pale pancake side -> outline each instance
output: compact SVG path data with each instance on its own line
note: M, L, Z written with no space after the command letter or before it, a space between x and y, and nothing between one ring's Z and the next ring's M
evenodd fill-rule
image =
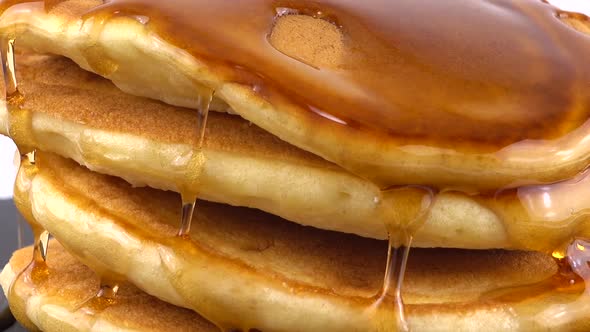
M358 132L334 122L327 121L326 127L319 131L314 124L319 118L308 114L294 104L272 105L250 88L240 84L224 81L202 62L182 50L169 45L152 33L135 17L117 17L109 20L101 27L100 35L93 41L93 20L81 20L79 15L99 3L95 1L66 1L54 6L47 14L40 3L33 11L20 11L18 5L4 13L1 26L4 35L17 38L19 45L39 51L65 55L85 68L106 76L125 92L162 100L171 104L196 108L196 92L204 86L215 87L215 96L227 103L233 111L284 140L382 184L420 184L441 187L474 187L487 189L543 182L552 182L572 177L587 166L590 149L587 124L561 138L550 141L529 141L512 145L496 153L482 153L458 149L462 142L457 142L457 149L423 146L418 142L407 142L402 139L384 139L368 133ZM567 22L583 33L589 30L585 22ZM570 152L567 159L562 157L562 151Z
M128 283L122 283L115 303L94 314L87 314L82 310L75 310L76 306L82 304L98 291L99 279L92 271L74 258L55 240L50 240L48 250L52 253L48 257L49 277L35 285L20 280L14 284L14 302L23 302L24 308L15 306L11 302L11 307L19 321L26 321L34 323L37 329L48 332L59 331L160 331L175 329L182 331L219 331L216 327L202 318L192 311L165 303L145 293ZM33 247L27 247L15 252L9 263L5 266L0 275L0 282L5 294L18 275L31 261Z
M95 269L123 275L143 290L168 302L194 309L210 320L226 327L256 328L262 330L302 331L385 330L394 326L392 308L387 301L374 312L368 310L381 284L386 254L386 243L297 225L257 211L203 202L199 202L190 241L174 236L179 222L179 200L176 195L145 188L132 188L123 181L90 172L69 161L39 152L36 167L25 163L17 182L17 204L20 209L32 208L32 216L84 262ZM580 293L541 292L536 297L507 301L493 298L486 300L481 296L499 288L512 287L544 281L555 273L557 267L550 256L532 252L436 250L424 250L412 252L404 293L410 323L417 331L434 329L445 330L524 330L540 327L534 316L555 304L575 300ZM584 318L573 317L562 327L586 329ZM24 171L35 167L35 172Z

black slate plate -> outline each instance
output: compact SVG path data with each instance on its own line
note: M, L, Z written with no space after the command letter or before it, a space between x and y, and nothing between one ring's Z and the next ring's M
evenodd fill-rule
M8 261L13 252L18 246L18 213L12 201L13 200L0 200L0 223L1 227L0 234L0 265L3 267ZM13 324L14 320L10 314L8 309L8 305L3 293L4 292L0 292L0 331L9 331L13 332L20 331L26 331L23 327L17 324ZM23 226L23 242L26 246L32 243L32 235L29 230L28 226Z

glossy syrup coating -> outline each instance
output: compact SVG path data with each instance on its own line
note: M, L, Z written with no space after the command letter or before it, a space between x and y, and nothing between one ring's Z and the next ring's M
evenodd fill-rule
M438 147L464 143L495 149L526 139L556 138L578 127L587 120L590 109L590 92L585 87L590 77L590 43L588 37L564 23L561 16L567 15L540 1L456 1L451 3L429 0L395 2L376 0L359 2L354 0L292 1L261 0L249 1L199 1L113 0L87 13L85 19L98 15L134 15L148 18L147 25L157 32L159 36L206 61L229 80L247 84L271 101L280 104L283 97L323 117L352 127L411 140L426 140ZM306 46L301 44L294 53L285 55L281 47L275 48L272 37L282 31L272 29L280 16L298 14L321 18L332 24L340 33L327 42L330 49L319 63L299 55ZM316 27L323 34L330 27ZM305 40L312 45L320 40Z

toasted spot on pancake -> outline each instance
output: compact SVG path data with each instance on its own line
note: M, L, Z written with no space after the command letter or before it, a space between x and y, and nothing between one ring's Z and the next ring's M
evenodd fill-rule
M559 16L562 21L571 27L581 32L589 35L590 37L590 19L588 18L582 19L569 16L569 15L564 14Z
M305 15L284 15L277 18L276 22L270 35L270 43L278 50L286 55L317 68L336 68L343 63L344 50L343 37L339 29L333 24L323 19L313 17Z
M74 20L79 19L83 15L89 10L104 3L104 1L100 0L44 0L43 2L46 10L47 10L53 15L61 17L65 19Z

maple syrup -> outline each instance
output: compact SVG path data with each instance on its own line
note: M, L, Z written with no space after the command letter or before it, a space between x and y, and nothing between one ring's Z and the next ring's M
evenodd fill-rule
M198 179L203 170L205 160L203 152L203 144L205 139L206 127L210 105L213 97L213 90L209 93L200 93L198 96L199 102L197 128L197 144L196 151L192 152L196 154L199 161L197 163L198 167L195 171L197 172L196 178ZM180 228L178 232L178 236L187 237L190 232L194 212L197 201L197 193L182 192L181 197L182 201L181 224Z
M88 24L90 28L88 39L85 42L86 45L81 50L88 63L94 72L104 77L108 77L118 70L118 65L115 60L111 59L104 49L98 45L98 41L101 36L104 26L110 17L109 15L94 15L83 23Z
M551 277L533 284L529 284L513 287L496 289L481 296L480 302L497 302L512 305L511 310L522 319L523 328L531 330L551 329L562 327L570 323L582 321L590 315L590 242L586 239L577 237L563 245L559 246L553 251L552 256L556 265L556 271ZM521 308L518 303L525 303L532 299L545 304L537 308L532 313L530 308Z
M88 315L95 317L103 311L117 302L117 296L120 286L118 280L103 276L100 278L99 289L94 295L73 308L73 311L81 311Z
M34 244L31 262L21 271L17 273L16 277L12 281L7 292L7 296L9 303L20 302L20 301L15 289L17 283L22 282L27 283L33 290L47 281L49 273L49 269L46 263L47 254L49 239L49 233L38 225L34 224L31 224L34 237Z
M2 66L5 85L5 99L9 115L9 120L8 129L10 136L16 144L21 155L25 155L33 151L35 144L32 133L32 128L31 113L27 110L22 108L24 101L24 96L19 90L16 75L16 63L14 46L16 40L4 37L1 41L0 51L2 62Z
M402 291L407 264L414 235L423 225L427 219L436 198L436 193L432 188L417 186L405 186L390 189L382 192L382 196L378 203L387 207L383 211L387 214L384 219L391 221L386 224L389 240L386 269L382 287L374 302L369 309L369 313L373 313L384 301L393 304L393 313L395 317L396 326L389 328L396 331L411 331L406 318Z

